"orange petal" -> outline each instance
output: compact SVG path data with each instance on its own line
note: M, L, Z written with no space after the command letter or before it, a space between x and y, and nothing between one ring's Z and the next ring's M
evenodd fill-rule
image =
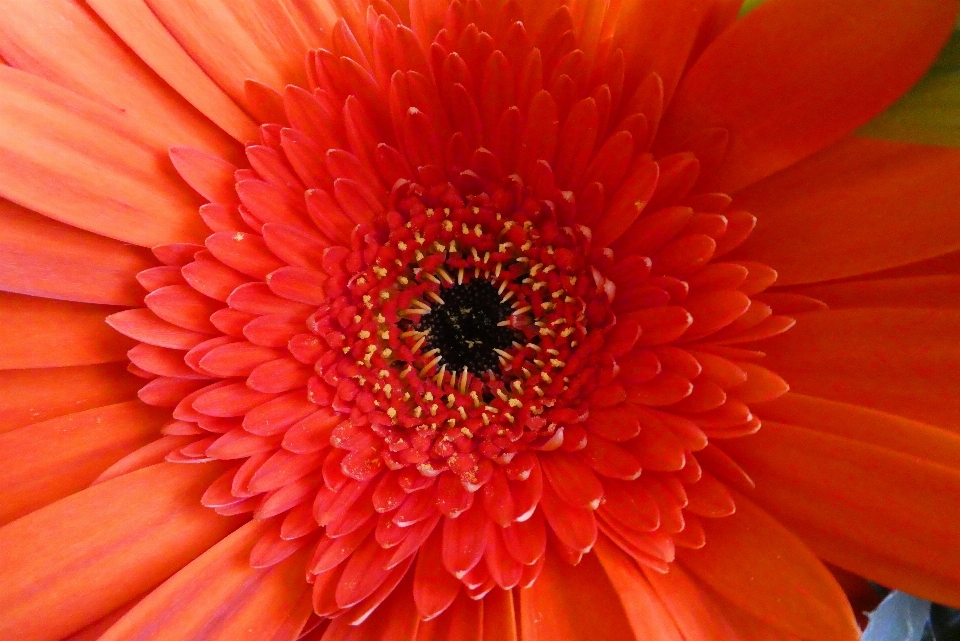
M724 518L703 520L707 544L698 550L681 550L679 561L684 568L729 601L774 627L801 637L822 641L859 639L859 630L849 603L833 576L804 544L778 522L742 496L735 496L737 510L734 515Z
M960 173L960 150L849 137L842 142L745 190L735 198L736 207L747 209L758 217L757 227L736 256L765 263L778 270L778 285L814 282L851 276L903 265L960 249L960 218L956 204L960 198L960 183L953 178Z
M119 305L138 305L143 299L143 290L134 277L139 272L157 264L148 251L62 224L7 201L0 199L0 252L4 257L3 269L0 273L0 289L29 295L82 302Z
M636 563L622 551L605 537L600 537L595 548L596 554L610 582L616 591L637 639L664 641L683 641L683 637L659 597L644 577Z
M204 488L224 470L219 464L183 465L162 463L84 490L0 528L0 564L4 569L4 580L0 586L0 638L28 638L32 641L54 641L87 625L168 577L234 529L240 521L220 516L198 503Z
M832 308L897 307L932 308L960 308L960 275L932 275L900 278L890 278L862 280L815 285L796 290L804 295L810 296L822 301Z
M705 190L732 193L835 142L889 106L925 73L952 31L957 12L956 0L851 0L841 3L830 0L784 0L764 3L717 38L685 75L660 132L665 147L679 152L685 142L706 128L725 127L730 133L729 151L721 168L701 185Z
M859 405L901 415L948 429L960 431L960 341L960 310L908 309L835 309L805 314L791 331L757 344L767 355L763 365L782 376L796 392Z
M960 605L960 557L956 555L955 542L960 539L960 526L957 522L957 498L960 494L960 471L864 442L766 420L762 429L754 437L725 442L724 447L757 482L751 497L789 526L801 525L827 541L830 553L819 547L815 550L830 562L890 586L907 589L920 596ZM879 561L893 561L881 575L874 573Z
M205 74L197 64L182 48L142 0L89 0L87 3L111 29L118 36L159 76L202 113L241 143L257 139L256 124Z
M9 432L0 436L0 487L5 487L3 503L0 507L0 522L6 523L45 505L83 489L105 469L139 447L158 437L166 413L135 400L64 416Z
M525 641L551 641L565 639L602 639L606 641L633 641L637 639L615 589L594 555L585 555L578 566L572 567L559 559L557 554L548 553L542 573L532 587L520 591L520 618L521 638Z
M108 327L103 321L115 308L78 303L51 300L13 294L0 293L0 369L56 367L97 364L124 360L126 351L134 344Z
M899 416L845 403L790 392L777 400L766 404L757 409L762 420L773 420L859 441L913 456L956 469L960 469L960 435Z
M91 101L45 80L5 66L0 68L0 195L62 222L106 236L144 246L152 246L171 242L198 241L205 236L204 226L197 212L200 201L170 170L166 149L147 138L133 118Z
M684 639L702 641L729 641L736 638L718 606L718 602L708 593L677 563L672 563L665 575L644 567L640 569L658 597L673 618Z
M512 590L505 590L495 589L483 598L483 641L518 641L518 631L516 623L515 594Z
M240 638L269 639L279 630L300 599L311 588L304 578L304 568L310 549L305 549L268 569L253 569L249 561L251 549L269 527L269 522L251 521L212 547L154 590L102 636L100 641L130 641L147 637L155 641L178 641L201 638L206 641L233 640Z
M52 0L48 2L12 6L4 12L4 19L0 25L0 53L11 66L44 78L97 102L123 111L137 123L146 136L164 145L177 144L195 145L219 153L228 154L239 146L214 127L115 38L113 33L80 5L69 0Z
M302 86L306 84L304 60L308 46L286 7L287 2L272 2L264 0L242 3L226 2L222 0L147 0L147 4L190 57L238 104L245 105L243 83L248 78L253 78L279 91L288 84ZM210 38L210 25L216 25L217 38ZM321 43L312 42L309 46L316 46Z
M133 399L143 380L129 374L123 363L45 369L0 371L0 433L67 414Z
M117 609L61 641L96 641L115 623L133 607L141 598L136 598Z
M666 102L670 101L692 49L709 2L702 0L681 3L674 0L624 0L616 23L615 46L621 48L628 63L626 87L632 92L649 72L653 72L662 77Z

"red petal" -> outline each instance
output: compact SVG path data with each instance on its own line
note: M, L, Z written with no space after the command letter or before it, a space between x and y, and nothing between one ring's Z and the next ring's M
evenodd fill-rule
M774 519L742 497L737 496L737 514L724 518L706 521L706 535L709 543L701 549L683 551L679 560L686 570L700 579L723 597L774 627L800 637L825 640L859 640L859 630L845 595L831 574L804 544ZM782 581L783 576L791 576L791 581Z
M539 579L528 589L520 590L520 627L522 639L558 640L563 639L600 639L612 641L633 641L637 640L617 594L594 555L587 555L576 568L563 563L553 554L549 554Z
M824 148L857 128L887 107L919 79L934 60L952 30L957 12L956 3L948 0L914 3L901 0L856 0L840 6L828 0L791 0L760 6L721 35L684 76L660 133L665 145L682 147L682 142L707 127L726 127L731 134L730 149L720 171L702 186L707 190L733 192Z
M523 521L518 521L503 529L501 533L506 548L514 558L525 565L532 565L544 555L547 541L545 523L542 511L537 510L530 518Z
M416 567L414 575L413 596L418 611L423 619L431 619L447 609L459 594L462 583L444 567L441 551L443 548L441 528L436 528L421 548L417 556Z
M960 604L960 564L952 544L960 536L955 516L955 498L960 490L960 471L868 443L768 421L754 437L726 443L723 448L738 460L758 483L753 494L763 507L794 528L812 544L814 550L832 562L874 579L947 604Z
M605 537L600 537L595 548L597 557L609 581L615 590L636 638L663 641L683 641L683 638L667 609L634 562Z
M667 573L663 574L641 567L643 574L673 618L677 627L684 639L696 639L700 641L728 641L736 638L720 610L720 606L712 595L707 593L677 564L672 564Z
M544 484L543 495L540 505L553 532L562 543L575 550L586 552L592 548L597 536L597 527L593 510L586 508L576 508L566 503L555 493L550 484Z
M190 186L208 201L228 205L236 204L238 200L235 185L234 173L238 168L214 154L198 149L187 147L174 146L169 149L170 158L177 171Z
M953 212L960 188L950 177L960 171L960 152L956 149L855 138L850 138L742 192L736 204L758 215L758 225L738 255L768 264L778 271L780 284L810 283L863 274L927 259L960 248L960 226ZM869 236L857 232L870 228Z
M488 528L493 526L488 519L484 509L480 502L475 501L472 507L454 519L447 517L443 521L442 554L444 567L457 578L461 578L479 562L485 549L488 536Z
M574 507L588 507L595 509L601 502L603 495L603 487L593 472L578 456L561 451L543 454L539 459L546 479L557 495Z
M954 338L960 330L960 310L888 308L831 310L806 314L794 329L761 344L768 355L763 364L783 377L799 393L818 396L902 415L945 428L960 430L960 396L956 392L956 373L960 355L960 346Z

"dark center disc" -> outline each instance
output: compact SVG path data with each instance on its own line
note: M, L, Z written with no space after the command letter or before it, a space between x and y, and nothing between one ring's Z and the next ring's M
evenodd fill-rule
M499 359L494 349L509 350L517 337L517 332L510 327L497 325L509 317L512 309L509 303L503 303L493 284L481 279L475 279L461 285L454 285L439 292L445 304L434 303L432 312L423 317L416 328L422 331L429 330L425 350L439 348L442 361L450 372L459 372L465 367L473 374L478 375L488 370L498 371Z

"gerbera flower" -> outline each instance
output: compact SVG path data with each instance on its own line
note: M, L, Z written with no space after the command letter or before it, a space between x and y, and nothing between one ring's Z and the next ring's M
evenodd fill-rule
M855 640L860 632L846 594L861 576L948 605L960 605L957 506L960 477L956 273L959 151L850 136L922 77L950 35L958 10L954 0L771 0L738 21L739 2L728 0L248 2L209 0L53 0L5 7L0 36L0 193L4 215L0 363L7 404L0 443L4 527L0 528L0 638L46 639L665 639Z

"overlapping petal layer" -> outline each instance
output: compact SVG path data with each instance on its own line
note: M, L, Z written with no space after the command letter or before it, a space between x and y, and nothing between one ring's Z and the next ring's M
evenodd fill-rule
M952 151L851 139L804 160L860 125L920 77L949 31L956 2L816 3L775 0L735 24L736 2L509 3L247 3L94 0L19 7L1 25L4 85L1 195L6 196L3 287L0 383L12 391L35 377L38 383L2 406L14 522L0 529L0 548L14 581L0 592L4 630L54 640L90 625L78 638L165 638L364 639L854 639L857 630L838 586L812 553L872 578L956 603L955 568L947 546L958 465L955 435L910 419L955 429L952 274L925 266L860 286L856 277L953 252ZM574 318L590 351L527 336L529 354L504 345L493 367L514 377L503 388L417 357L432 349L420 324L475 268L480 281L529 259L509 310L511 328ZM402 256L424 287L397 307L351 307L347 283L376 278ZM395 351L452 399L447 408L389 378ZM438 441L392 419L415 410L441 413L457 429ZM519 413L522 427L505 440L481 434L484 407ZM535 281L583 302L583 319L544 307ZM369 397L358 370L383 357L388 374ZM44 28L84 44L73 58L43 40ZM130 372L149 379L137 402L116 364L127 355ZM464 239L499 235L525 249L474 248ZM464 227L435 232L421 212L447 206L441 220ZM445 245L409 259L395 242ZM492 221L495 215L535 230L521 239ZM398 220L431 239L386 237ZM777 270L786 286L851 276L846 282L774 290ZM869 252L852 240L865 224L874 229ZM70 612L54 620L37 615L66 601ZM736 190L785 168L731 199L713 189ZM589 227L569 242L556 229ZM465 217L489 215L475 233ZM154 248L154 258L117 240Z

